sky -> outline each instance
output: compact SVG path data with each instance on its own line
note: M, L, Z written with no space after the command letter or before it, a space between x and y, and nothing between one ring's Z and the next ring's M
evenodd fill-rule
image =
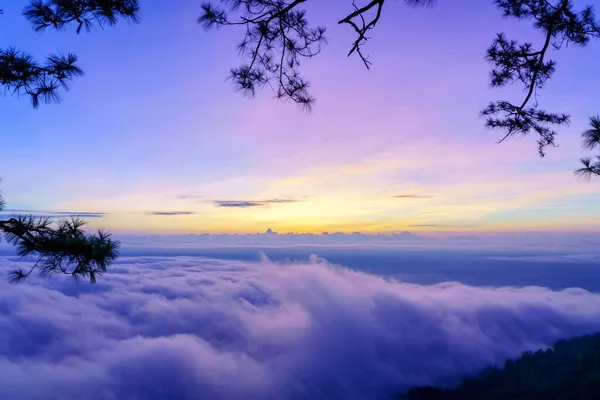
M3 3L0 30L3 46L13 45L40 58L54 51L76 52L85 72L62 97L62 102L33 109L27 97L0 96L2 151L0 174L8 209L102 214L89 220L91 227L106 227L117 232L185 233L196 232L228 233L273 230L280 232L395 232L407 230L418 233L534 231L596 231L600 220L600 188L597 182L583 182L572 175L582 155L580 133L586 128L589 117L600 112L599 43L584 48L570 47L556 54L557 72L541 93L540 106L572 114L572 125L560 130L559 147L548 151L547 158L539 159L534 138L515 138L499 145L500 132L487 131L477 113L492 99L522 99L521 89L490 90L488 80L489 67L483 57L495 34L503 31L513 37L541 41L527 23L503 20L491 1L440 1L434 9L413 9L396 0L389 2L367 48L374 66L369 72L356 57L345 58L353 38L349 28L334 23L349 12L351 1L308 2L308 19L316 25L327 25L328 44L320 56L301 65L318 103L310 114L292 104L275 100L268 89L250 100L235 92L226 78L229 68L241 63L234 48L243 31L232 29L205 32L195 21L200 12L200 1L141 1L141 24L123 24L78 35L73 31L35 33L20 14L27 0Z

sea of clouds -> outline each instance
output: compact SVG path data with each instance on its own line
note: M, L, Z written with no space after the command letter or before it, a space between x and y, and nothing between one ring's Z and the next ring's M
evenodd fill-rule
M378 399L400 392L414 385L453 384L457 379L530 350L547 347L558 339L600 331L600 295L577 289L554 291L538 287L470 287L455 282L424 286L395 281L333 265L315 256L305 262L237 261L195 257L123 257L94 286L57 276L49 280L36 277L24 284L10 285L0 278L0 399L46 400L171 399ZM0 258L0 276L22 264L16 258Z

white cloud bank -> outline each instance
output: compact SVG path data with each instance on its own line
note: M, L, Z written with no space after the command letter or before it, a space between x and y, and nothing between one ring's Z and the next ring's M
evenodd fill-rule
M460 375L474 373L488 365L519 355L523 351L546 347L558 339L600 331L600 295L577 289L555 292L542 288L477 288L454 283L425 286L396 282L330 265L316 256L306 263L275 264L265 259L261 262L227 261L194 257L159 258L123 258L96 285L78 284L58 277L49 281L36 278L25 284L13 287L0 279L0 399L44 400L253 399L377 399L414 385L446 383ZM0 258L0 274L15 267L15 261Z

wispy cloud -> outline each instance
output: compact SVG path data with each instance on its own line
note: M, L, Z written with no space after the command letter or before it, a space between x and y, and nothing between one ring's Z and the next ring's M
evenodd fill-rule
M44 211L38 210L16 209L7 209L1 212L0 211L0 215L30 214L36 217L59 218L71 217L92 218L101 218L109 214L100 212L85 212L63 211Z
M272 204L282 204L295 203L300 202L300 200L294 199L269 199L265 200L260 200L252 201L244 200L240 201L234 200L215 200L213 204L217 207L232 208L243 208L260 207L264 207L268 206Z
M411 225L407 225L410 227L437 227L441 225L433 224L413 224Z
M207 197L203 195L181 195L176 197L178 198L176 199L203 199Z
M462 227L460 228L467 227L477 227L481 225L473 224L435 224L431 223L433 224L411 224L406 226L411 227L438 227L451 228L455 228Z
M394 195L393 197L395 198L402 199L420 199L431 198L434 196L429 195L409 194L402 194L398 195Z
M293 203L300 202L300 200L294 199L270 199L268 200L264 200L261 202L268 204L278 204Z
M147 213L148 215L159 216L170 216L187 215L191 215L195 214L195 212L187 211L154 211L156 212L151 212Z
M244 201L215 201L214 203L216 207L233 208L243 208L258 207L262 207L266 205L266 204L260 202Z

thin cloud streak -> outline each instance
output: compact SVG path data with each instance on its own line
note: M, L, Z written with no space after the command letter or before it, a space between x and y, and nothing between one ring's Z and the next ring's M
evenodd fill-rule
M242 201L214 201L215 207L232 208L244 208L259 207L263 207L267 205L265 204L260 202Z
M58 212L50 211L33 210L21 209L6 209L0 213L0 215L30 214L36 217L59 218L70 217L93 218L100 218L105 217L109 213L99 212L80 212L62 211Z
M203 199L207 197L203 195L181 195L176 197L178 198L176 199Z
M194 215L195 213L196 212L186 211L167 211L165 212L159 211L157 212L152 212L148 213L148 215L157 216L169 216L188 215Z
M223 200L217 200L213 202L215 207L232 208L243 208L262 207L266 207L272 204L284 204L297 203L301 200L293 199L268 199L266 200L251 201Z
M407 225L410 227L437 227L441 225L436 224L413 224L411 225Z
M424 195L410 194L406 194L404 195L398 195L392 196L392 197L400 199L418 199L433 198L433 196L429 195Z
M449 228L462 227L460 228L467 227L477 227L481 225L473 224L411 224L406 226L411 227L444 227Z

